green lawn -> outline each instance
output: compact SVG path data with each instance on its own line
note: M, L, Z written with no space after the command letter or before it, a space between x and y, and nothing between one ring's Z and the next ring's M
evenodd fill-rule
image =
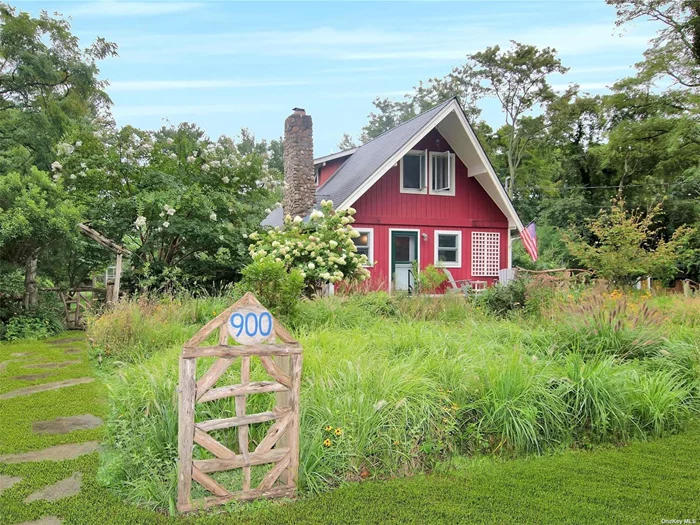
M460 459L443 474L422 475L407 479L349 484L331 492L287 504L261 503L229 509L219 514L176 519L124 504L96 482L99 457L93 454L69 461L16 464L0 464L0 474L23 477L23 481L0 494L0 523L9 525L50 515L61 517L64 524L183 523L339 523L643 523L658 524L661 520L686 519L700 521L700 424L696 423L683 434L620 448L603 448L590 452L568 452L557 455L508 461ZM31 422L63 416L91 413L102 417L105 410L105 392L99 381L88 384L0 401L0 454L20 452L70 442L80 442L100 439L101 429L80 431L60 436L37 436L31 433ZM27 386L26 382L8 380L12 376L27 373L20 363L80 359L81 363L67 367L44 379L29 384L95 375L85 354L64 355L65 348L84 345L73 343L56 346L43 343L0 345L0 362L12 360L0 373L0 393ZM34 491L65 478L78 470L85 475L80 495L50 503L41 501L24 505L23 500ZM25 353L29 356L12 357L12 353Z

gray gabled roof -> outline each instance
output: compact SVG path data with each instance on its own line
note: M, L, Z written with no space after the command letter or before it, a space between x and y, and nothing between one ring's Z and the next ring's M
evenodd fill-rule
M323 199L330 200L337 206L344 202L388 160L422 130L428 122L448 104L453 100L449 99L420 115L382 134L371 141L359 147L323 185L317 189L317 195L319 200Z

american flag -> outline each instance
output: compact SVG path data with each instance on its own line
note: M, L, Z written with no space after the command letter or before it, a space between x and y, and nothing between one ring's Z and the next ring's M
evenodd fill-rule
M537 261L538 257L538 252L536 230L536 226L534 221L527 225L520 233L521 238L524 246L528 254L529 254L533 261Z

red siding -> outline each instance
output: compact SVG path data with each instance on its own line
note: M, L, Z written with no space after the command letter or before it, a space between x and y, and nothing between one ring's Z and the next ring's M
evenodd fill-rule
M466 165L456 156L455 196L408 194L400 192L400 169L398 165L393 167L362 196L353 206L357 211L355 228L374 228L374 266L371 270L373 287L382 288L388 287L390 258L389 249L389 229L419 229L419 255L421 268L434 263L434 252L435 230L458 230L462 232L462 255L461 268L449 268L455 280L465 279L486 280L492 284L494 277L471 276L471 231L491 231L500 233L500 268L508 268L508 248L509 232L507 219L476 180L468 177ZM414 149L443 152L451 149L446 140L434 129ZM427 234L427 239L423 239L423 234Z
M346 160L347 160L348 156L340 158L335 159L326 162L321 165L319 171L319 181L318 186L320 186L326 182L340 167Z

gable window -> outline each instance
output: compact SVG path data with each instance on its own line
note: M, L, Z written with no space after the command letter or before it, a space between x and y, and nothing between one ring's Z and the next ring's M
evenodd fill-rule
M374 265L373 256L373 229L369 228L355 228L360 233L359 237L354 238L353 241L357 249L357 253L366 255L368 259L368 263L364 265L370 267Z
M412 150L403 157L400 163L401 192L406 193L418 193L425 194L427 186L426 174L427 170L427 151L422 151Z
M445 267L449 267L456 268L461 267L462 237L460 231L445 231L439 230L435 232L435 264Z
M497 276L500 269L500 232L479 232L473 231L471 237L472 244L471 249L472 255L471 272L472 276L487 276L492 277Z
M431 185L430 190L431 194L453 196L455 193L455 155L450 152L438 153L440 152L430 152L431 168Z

